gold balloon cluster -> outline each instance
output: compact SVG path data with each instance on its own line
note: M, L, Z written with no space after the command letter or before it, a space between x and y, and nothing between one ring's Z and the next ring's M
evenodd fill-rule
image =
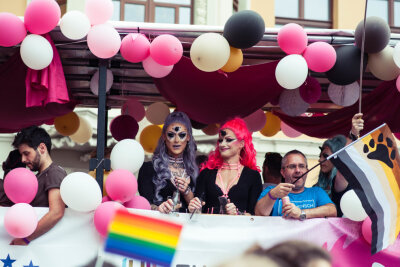
M87 119L83 117L79 116L74 112L70 112L62 116L55 118L54 123L55 129L56 127L57 132L64 136L69 136L75 143L83 144L89 141L92 136L93 131L91 126Z

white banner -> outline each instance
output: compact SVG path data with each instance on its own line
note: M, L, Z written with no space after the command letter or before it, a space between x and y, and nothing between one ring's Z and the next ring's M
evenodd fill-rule
M336 266L371 266L375 261L385 266L400 266L400 242L398 242L387 251L371 256L370 247L362 238L360 228L362 223L354 222L342 218L314 219L302 221L284 219L276 217L210 215L203 215L195 214L190 221L190 214L179 214L165 215L152 211L132 210L135 212L152 216L172 219L185 224L172 266L186 267L201 266L209 266L241 253L251 246L257 243L266 248L282 241L295 239L309 241L325 247L340 261ZM33 241L27 246L8 246L12 239L4 229L3 220L0 221L0 260L15 260L10 266L17 267L28 266L32 260L32 266L48 267L57 267L94 266L98 251L100 261L105 260L118 266L126 267L135 266L151 266L146 264L103 252L103 241L97 233L93 224L93 213L80 213L67 209L64 218L50 231L41 237ZM40 216L47 212L47 208L34 208ZM0 208L0 217L3 218L7 208ZM354 265L354 258L365 264L359 265ZM89 261L93 265L88 265ZM393 261L396 257L397 261Z

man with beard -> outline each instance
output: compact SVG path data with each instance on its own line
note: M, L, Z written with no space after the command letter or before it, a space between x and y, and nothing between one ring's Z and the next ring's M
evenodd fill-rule
M38 180L38 190L34 199L30 204L34 207L49 207L49 211L39 220L36 230L29 236L25 238L17 238L12 241L10 245L28 245L34 239L44 234L57 224L57 222L64 216L65 205L61 198L60 191L60 185L66 173L61 167L52 162L50 154L52 144L49 134L42 128L34 126L22 129L16 136L12 145L18 150L21 155L21 160L28 168L37 173L36 176Z
M305 155L301 152L297 150L293 150L285 154L282 160L281 173L285 180L285 183L281 183L276 186L269 186L262 192L256 205L255 211L256 215L269 216L282 216L285 218L289 218L301 220L312 218L329 217L333 217L337 215L336 208L325 191L319 187L305 188L305 184L307 175L303 175L307 170L307 163ZM283 203L281 199L285 197L290 197Z

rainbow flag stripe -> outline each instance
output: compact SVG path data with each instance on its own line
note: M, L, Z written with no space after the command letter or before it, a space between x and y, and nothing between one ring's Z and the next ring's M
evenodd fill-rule
M179 240L180 234L182 229L182 225L172 222L160 219L131 213L124 210L118 210L113 220L110 225L107 239L105 245L105 251L144 261L151 262L163 266L170 266L172 262Z

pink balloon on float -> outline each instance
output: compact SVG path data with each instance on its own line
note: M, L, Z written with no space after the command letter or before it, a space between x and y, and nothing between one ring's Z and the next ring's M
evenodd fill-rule
M372 222L370 218L368 217L363 221L362 226L362 234L365 240L370 244L371 244L372 238L372 232L371 228Z
M266 122L266 117L264 112L260 109L256 111L243 119L245 121L249 131L254 132L260 131L264 126Z
M317 72L325 72L331 69L334 65L336 61L336 52L334 48L330 44L323 42L316 42L311 44L304 50L303 55L305 59L310 70Z
M153 40L150 46L150 54L153 59L159 64L164 66L168 66L176 64L181 58L183 54L183 47L180 41L173 35L166 34L164 35L160 35Z
M61 15L61 11L59 6L56 1L52 0L34 0L29 3L25 11L24 18L24 22L26 27L28 31L34 34L43 34L49 32L56 27L60 19Z
M301 55L306 48L308 42L306 33L303 28L299 25L294 23L289 23L284 26L279 30L277 38L280 47L285 53L289 54L299 54Z
M132 116L128 115L121 115L116 117L111 121L110 126L110 131L113 137L118 141L120 141L124 139L135 139L137 133L139 129L139 126L137 122Z
M132 33L130 33L122 39L122 41L120 51L123 58L128 61L133 63L137 63L142 61L148 57L150 53L150 43L146 36L142 34Z
M115 201L119 201L123 203L128 201L133 198L137 191L137 187L138 187L136 178L130 171L122 169L114 170L109 174L105 183L106 191L109 197Z
M28 236L32 234L37 227L38 219L36 213L34 209L31 205L24 203L19 203L14 205L8 209L4 216L4 227L8 233L12 236L16 238L23 238Z
M159 64L153 60L151 56L149 56L142 62L145 72L150 76L156 78L161 78L166 76L172 71L173 67L173 65L168 66L164 66Z
M90 21L91 25L95 25L102 24L108 21L112 17L114 8L113 4L111 0L86 0L85 9L85 13L88 17Z
M22 42L22 40L26 37L27 33L24 23L20 18L13 14L4 12L5 13L0 13L0 46L9 47L14 46Z
M129 99L128 101L124 103L121 109L121 114L124 115L129 115L136 119L137 122L141 121L145 116L145 109L144 107L138 100L134 99Z
M320 99L321 95L321 86L318 81L314 78L310 76L308 76L305 82L299 88L299 92L302 99L307 103L311 104L316 102Z
M94 224L96 229L99 233L101 235L104 237L107 235L108 230L108 226L113 218L115 214L115 213L118 209L122 209L126 210L126 208L121 204L117 202L111 201L107 202L105 202L100 204L96 209L94 215Z
M20 167L12 170L6 175L4 182L4 190L9 199L15 203L29 203L35 198L38 188L38 180L33 172L25 168Z
M396 80L396 87L399 92L400 92L400 76L398 76L398 78Z
M151 210L151 206L148 200L145 198L141 196L135 196L129 201L124 203L123 205L127 208L133 208L138 209Z
M110 58L117 54L121 45L121 41L119 33L112 26L108 24L99 24L101 25L96 25L91 28L87 36L87 43L90 50L94 55L100 58Z
M282 120L281 122L281 131L288 137L295 138L301 135L303 133L296 131L298 130L296 130L289 126L285 123Z
M112 200L109 196L105 196L102 198L102 202L101 203L112 201Z

